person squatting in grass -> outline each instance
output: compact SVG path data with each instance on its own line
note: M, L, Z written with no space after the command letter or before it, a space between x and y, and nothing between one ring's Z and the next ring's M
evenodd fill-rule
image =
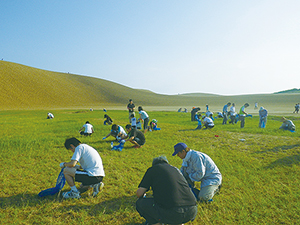
M129 124L127 124L126 127L125 127L128 133L128 139L125 141L128 141L135 145L132 147L139 148L145 144L145 137L144 133L139 130L138 130L134 128Z
M281 120L282 124L279 128L279 129L288 130L292 132L294 132L296 129L296 127L292 121L287 119L284 117L282 117Z
M148 168L139 185L136 194L139 199L136 201L136 209L141 216L146 219L146 224L154 224L159 225L163 223L166 224L182 224L194 220L197 214L197 205L196 200L187 182L180 172L176 167L171 166L165 156L159 156L161 157L153 158L152 167ZM153 197L146 198L146 192L150 190L151 187L153 192Z
M184 143L180 142L174 146L174 153L171 155L173 156L177 155L179 157L183 160L182 166L180 170L187 181L191 189L198 201L204 202L211 201L215 194L219 192L221 187L222 180L222 176L218 168L212 159L207 155L203 153L198 151L192 150ZM201 182L201 187L200 191L195 188L195 182Z
M119 141L123 139L126 139L127 138L127 134L122 126L115 124L114 123L111 127L111 131L110 132L107 136L103 137L103 140L109 137L110 136L111 136L115 137L117 141Z
M60 164L61 168L65 167L64 171L64 175L67 182L71 189L71 190L62 194L63 198L81 198L80 193L76 187L74 182L81 182L81 188L85 191L93 187L93 197L96 197L98 193L102 190L104 184L102 181L105 175L102 160L97 150L86 144L81 143L78 139L73 137L65 140L65 148L72 151L73 155L70 162L64 162ZM77 165L78 162L81 165Z
M147 113L143 110L142 106L139 106L138 109L140 117L140 121L141 119L144 123L144 127L143 125L144 131L145 134L148 130L149 117Z
M90 136L93 132L94 134L93 126L88 122L90 121L86 121L86 122L83 126L79 131L81 135L88 136ZM85 129L84 130L84 131L81 130Z
M204 115L202 118L202 122L204 127L205 127L205 129L209 128L213 128L214 127L214 123L212 119L211 118Z
M105 120L104 121L104 125L112 125L113 121L110 116L109 117L106 113L104 116Z

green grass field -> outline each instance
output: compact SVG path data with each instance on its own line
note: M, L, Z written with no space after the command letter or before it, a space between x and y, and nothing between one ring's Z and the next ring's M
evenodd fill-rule
M281 124L279 116L269 116L266 129L258 129L258 117L246 118L245 128L240 130L239 125L221 125L222 119L215 119L216 126L211 130L194 130L198 123L190 121L190 114L173 112L149 111L149 117L157 119L161 131L150 132L146 133L146 144L140 149L131 148L128 142L122 152L110 151L110 145L111 137L103 141L102 138L110 131L110 127L103 125L103 111L67 110L58 110L52 111L55 117L52 121L46 119L47 111L42 110L0 111L1 136L0 147L0 159L2 171L0 177L0 218L1 224L89 224L142 224L144 221L135 210L135 193L139 183L147 168L151 166L152 159L160 155L166 155L170 163L178 168L182 165L179 157L172 157L173 147L177 142L185 142L190 148L201 151L207 154L215 161L223 176L223 186L220 195L215 196L213 202L209 204L199 204L197 217L193 224L298 224L300 219L299 185L300 148L299 131L293 133L277 129ZM102 158L106 175L104 179L105 186L102 193L96 198L92 198L88 193L83 193L81 199L62 200L60 196L55 196L40 198L37 194L42 190L55 186L56 179L60 170L59 163L70 160L73 152L66 150L63 146L65 139L73 136L92 146L99 151ZM115 110L106 112L113 118L115 123L125 126L128 121L128 112ZM95 127L95 133L90 137L81 137L78 131L87 119ZM298 129L300 126L300 118L295 115L290 116ZM62 191L69 190L67 184Z

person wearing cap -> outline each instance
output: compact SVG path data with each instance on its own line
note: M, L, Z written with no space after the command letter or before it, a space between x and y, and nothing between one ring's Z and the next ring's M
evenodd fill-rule
M296 128L296 127L292 121L287 119L284 117L281 118L282 124L279 129L287 130L291 130L289 131L294 132Z
M129 122L131 122L131 116L132 114L135 115L134 108L135 110L135 104L134 104L132 99L129 99L129 104L128 102L127 108L129 112Z
M245 122L245 118L247 115L246 111L245 113L245 107L246 109L249 105L250 104L246 103L240 108L239 115L239 119L241 124L240 125L241 128L244 128Z
M182 224L194 220L197 214L197 204L196 199L190 189L187 182L180 172L176 167L171 166L165 156L159 156L161 157L153 158L152 167L148 168L139 185L136 194L139 199L136 201L136 209L141 216L147 220L146 224ZM153 197L146 197L146 193L151 188L153 192Z
M180 170L187 181L195 196L197 200L206 202L211 200L215 194L219 192L221 187L222 180L222 176L218 168L212 159L207 155L203 153L198 151L192 150L184 143L180 142L174 146L174 153L171 155L173 156L177 155L179 157L183 160L182 166ZM194 183L197 182L201 182L200 191L196 189Z
M259 128L265 128L267 120L268 112L264 107L260 107L259 112Z
M204 115L202 118L203 126L205 126L206 130L208 128L213 128L214 127L214 123L212 119L209 117Z
M110 136L111 136L115 137L117 141L119 141L127 138L127 134L122 126L115 124L114 123L111 127L111 129L110 133L106 136L102 138L103 140L109 137Z

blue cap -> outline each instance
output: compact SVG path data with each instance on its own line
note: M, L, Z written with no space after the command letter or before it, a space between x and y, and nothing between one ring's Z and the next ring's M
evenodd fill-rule
M177 155L177 153L187 148L187 145L185 143L179 142L181 143L176 143L178 144L174 145L174 153L171 155L173 156Z

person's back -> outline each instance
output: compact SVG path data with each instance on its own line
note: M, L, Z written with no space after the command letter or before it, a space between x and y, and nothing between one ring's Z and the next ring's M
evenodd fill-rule
M93 126L91 124L87 123L82 126L85 128L84 134L85 133L89 134L93 133L93 129L92 131Z
M165 208L169 208L177 206L189 206L196 205L196 200L189 187L185 179L179 171L178 169L166 163L162 163L151 167L147 170L146 174L148 173L150 178L152 182L151 186L153 191L154 201L160 206ZM141 183L143 183L143 179Z

